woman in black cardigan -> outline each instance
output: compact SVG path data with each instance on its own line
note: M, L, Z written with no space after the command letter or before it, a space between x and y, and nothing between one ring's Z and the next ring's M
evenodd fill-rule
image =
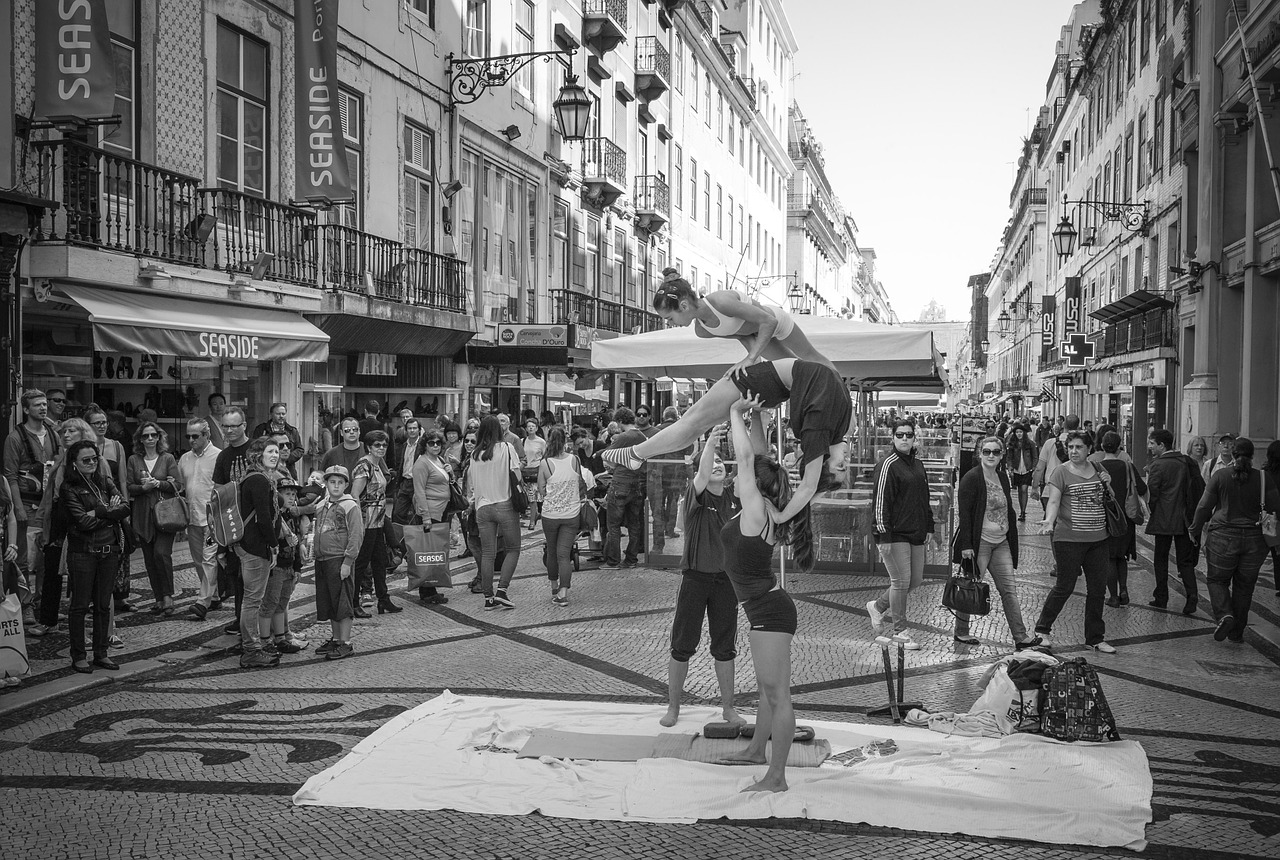
M249 471L240 482L238 490L240 512L244 523L243 538L233 546L240 563L240 573L244 586L240 620L242 653L240 663L241 668L263 668L277 665L279 656L266 653L259 622L260 608L274 563L279 531L280 513L276 494L277 467L282 457L277 443L264 436L252 441L245 456ZM270 619L266 624L270 632Z
M959 484L957 506L960 520L952 541L952 561L959 565L962 559L973 559L975 573L979 578L988 570L1000 596L1016 650L1038 646L1042 639L1027 633L1017 598L1015 573L1018 557L1018 536L1009 477L999 466L1005 453L1003 444L997 436L987 436L979 443L980 467L966 472ZM970 616L957 613L954 638L956 642L968 645L981 644L969 631Z

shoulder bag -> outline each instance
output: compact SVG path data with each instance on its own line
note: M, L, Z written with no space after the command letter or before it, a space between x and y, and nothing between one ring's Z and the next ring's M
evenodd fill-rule
M517 474L510 469L513 447L507 442L508 459L507 468L509 481L510 499L514 510L519 516L527 513L529 505L529 499L524 486L523 476Z
M1124 511L1129 520L1135 524L1144 524L1147 516L1147 507L1138 488L1140 479L1135 466L1130 461L1128 465L1129 491L1125 501Z
M180 532L188 527L189 521L188 511L185 499L176 493L173 497L163 498L156 504L154 511L156 528L161 531L169 533Z
M1264 539L1269 547L1280 547L1280 538L1277 534L1277 517L1276 513L1270 513L1265 510L1265 470L1259 470L1261 479L1260 486L1260 518L1259 523Z
M962 558L958 570L954 572L944 587L941 604L954 615L960 614L986 616L991 610L989 585L979 579L976 573L974 560L970 558Z
M1095 465L1096 473L1102 484L1102 502L1104 510L1108 535L1112 537L1127 536L1129 524L1123 507L1116 498L1111 489L1109 477L1105 474L1103 470Z

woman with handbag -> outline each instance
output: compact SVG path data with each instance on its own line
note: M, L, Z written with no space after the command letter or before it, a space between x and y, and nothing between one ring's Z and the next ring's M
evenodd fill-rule
M1275 536L1275 515L1280 509L1280 486L1264 472L1253 468L1254 445L1249 438L1238 437L1231 448L1233 467L1217 469L1210 477L1197 507L1191 530L1192 541L1199 540L1201 529L1208 525L1205 552L1208 568L1207 585L1215 621L1214 640L1242 642L1261 565L1268 553L1267 530Z
M155 601L152 614L172 616L175 610L172 552L175 533L160 529L157 524L156 507L163 499L175 497L181 492L180 477L177 461L170 452L165 431L156 422L142 421L134 433L134 454L129 457L127 465L128 488L132 513L131 524L143 553L144 562Z
M989 572L1000 597L1016 651L1041 645L1040 637L1028 634L1018 602L1015 573L1018 562L1018 530L1014 520L1010 478L998 465L1007 456L999 437L993 434L982 439L978 446L980 468L968 470L959 482L957 498L959 522L952 541L952 562L963 567L966 560L972 561L975 578L980 581L984 573ZM959 644L978 645L981 641L969 634L970 614L956 612L954 639Z
M411 475L412 513L406 525L427 527L448 521L452 518L451 501L457 491L453 489L454 476L452 467L444 457L445 437L441 431L433 427L423 433L420 437ZM420 601L425 604L444 604L449 601L433 585L419 585L418 592Z
M59 491L59 499L65 508L68 520L67 547L67 565L72 584L69 616L70 650L73 669L81 673L92 673L95 667L116 671L119 667L108 655L108 629L111 607L111 595L124 543L121 522L129 516L130 510L112 479L101 474L98 447L93 441L81 440L68 448L66 460L72 466ZM93 662L88 662L84 640L85 618L92 602L93 606Z
M376 593L378 614L397 613L403 610L391 601L386 582L388 560L386 539L383 527L386 518L387 492L391 475L385 460L391 439L385 431L375 429L366 433L363 441L368 452L358 460L352 473L351 494L360 504L363 512L365 534L355 566L356 585L360 594ZM371 614L358 602L353 613L355 618L370 618Z
M1136 525L1146 520L1140 513L1138 498L1146 493L1146 487L1131 461L1120 451L1121 437L1114 429L1107 429L1100 439L1102 457L1098 464L1106 470L1111 480L1110 486L1116 498L1125 500L1128 523L1126 534L1109 538L1108 547L1110 566L1107 582L1108 595L1106 605L1115 608L1130 603L1127 587L1127 566L1129 560L1137 561Z
M526 418L522 425L526 436L520 441L524 449L525 461L522 473L529 499L529 521L528 526L531 530L536 527L540 514L541 493L538 488L540 469L547 447L547 440L543 438L540 426L536 418Z
M96 439L105 468L116 483L125 501L129 502L127 470L127 455L122 444L107 434L113 426L108 413L95 403L90 403L81 418L92 427L94 436L85 438ZM116 586L113 590L114 610L112 617L112 647L118 647L114 633L114 614L133 612L135 608L128 603L130 588L130 558L133 540L131 532L126 524L126 549L121 558L122 570L118 573Z
M572 575L571 550L580 529L582 505L585 501L586 482L581 473L582 467L577 457L565 449L565 433L561 427L551 427L544 456L540 461L537 476L538 495L543 498L542 524L546 542L546 565L553 603L559 606L567 606Z
M484 610L515 609L507 591L520 555L520 524L515 495L524 491L519 455L513 445L503 440L503 429L497 417L487 416L481 421L476 447L468 467L469 479L481 549L480 564L481 584L485 598ZM499 534L505 547L498 585L494 588L494 567Z
M1052 534L1052 545L1057 568L1055 585L1047 596L1035 627L1043 645L1048 646L1053 625L1083 572L1086 582L1084 618L1085 645L1101 653L1114 654L1117 650L1105 640L1103 610L1108 573L1110 569L1106 501L1110 476L1087 459L1090 447L1087 434L1073 430L1066 435L1067 462L1056 467L1046 480L1048 500L1039 534Z
M1013 487L1017 488L1019 507L1018 521L1024 521L1028 502L1029 493L1038 460L1039 450L1030 436L1028 426L1020 423L1013 426L1008 438L1009 443L1005 455L1005 465Z

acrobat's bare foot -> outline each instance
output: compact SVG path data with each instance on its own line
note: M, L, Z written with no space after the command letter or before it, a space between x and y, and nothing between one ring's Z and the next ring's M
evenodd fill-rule
M774 792L774 793L787 791L789 787L784 779L780 778L775 779L767 776L766 777L742 789L740 793L753 792Z
M762 751L758 753L749 748L738 753L722 757L716 761L716 764L738 766L767 764L766 757Z
M735 708L729 706L722 709L722 717L723 721L728 723L742 725L746 724L746 719L737 712Z
M680 709L678 705L671 705L668 709L667 713L660 720L660 725L664 727L671 727L675 725L679 718Z

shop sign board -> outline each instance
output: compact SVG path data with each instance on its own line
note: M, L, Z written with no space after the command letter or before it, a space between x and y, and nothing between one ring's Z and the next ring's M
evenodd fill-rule
M357 375L376 376L395 376L397 372L397 354L372 353L360 352L358 358Z
M568 325L511 325L503 324L498 327L497 338L499 345L506 346L568 347Z
M113 114L115 99L115 72L109 27L104 0L44 0L35 4L35 29L36 77L34 116L52 120L101 118Z
M352 191L340 114L337 59L339 0L295 0L294 9L295 101L296 199L331 202L350 199Z
M1060 375L1055 377L1055 385L1059 387L1066 387L1074 385L1074 375L1070 374Z
M1042 298L1041 325L1041 362L1047 362L1054 345L1055 339L1056 298L1050 294Z
M1077 277L1066 277L1065 282L1064 315L1063 335L1068 338L1072 335L1081 331L1081 279Z

